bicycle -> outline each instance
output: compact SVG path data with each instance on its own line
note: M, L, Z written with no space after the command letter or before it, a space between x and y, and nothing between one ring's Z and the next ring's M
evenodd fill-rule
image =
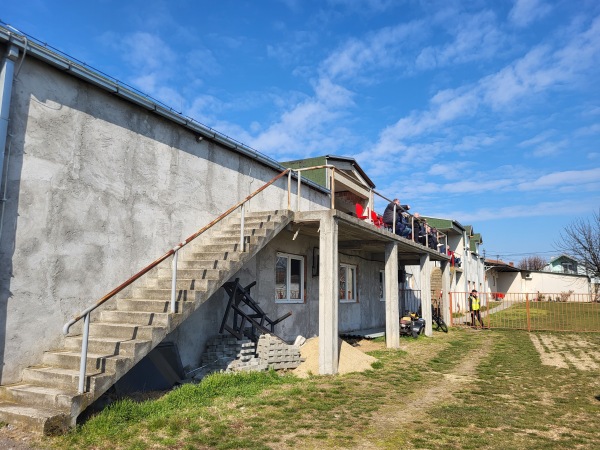
M441 330L446 333L448 332L448 328L446 324L439 313L439 310L437 310L432 307L432 325L435 325L435 330L437 331Z

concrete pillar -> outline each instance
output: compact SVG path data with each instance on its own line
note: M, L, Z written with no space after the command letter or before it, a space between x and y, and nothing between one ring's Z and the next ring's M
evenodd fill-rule
M450 315L451 313L449 307L449 292L451 283L450 282L450 263L447 261L441 261L442 279L442 300L440 308L441 315L446 324L450 324Z
M385 254L385 296L386 318L386 344L387 348L399 348L400 344L399 335L399 307L398 284L398 247L396 242L386 243Z
M421 313L426 322L425 333L426 336L432 336L432 328L431 321L432 323L431 309L432 305L431 296L431 273L430 258L428 254L420 256L420 268L421 290Z
M338 225L337 220L333 215L333 210L320 220L319 296L319 373L323 375L332 375L338 372L339 353L338 320L338 309L339 301L338 297L339 283L338 276L339 272L338 261Z

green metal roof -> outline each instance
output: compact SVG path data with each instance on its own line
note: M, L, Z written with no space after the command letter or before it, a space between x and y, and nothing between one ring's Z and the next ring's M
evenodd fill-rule
M323 165L325 165L327 160L326 156L320 156L322 157L307 158L307 159L282 162L280 164L285 167L295 169ZM319 169L304 171L302 173L302 177L310 180L327 189L327 176L326 169Z
M279 164L287 168L297 169L328 164L335 166L335 162L338 161L348 163L354 168L371 188L375 188L375 185L359 165L354 158L342 156L328 155L324 155L318 157L282 162ZM316 170L303 171L302 176L313 181L321 186L326 187L327 182L326 178L327 176L326 169L314 169Z
M426 220L429 225L443 232L453 231L457 234L462 234L464 228L461 224L456 221L449 219L438 218L426 216L421 216Z
M470 239L470 251L472 252L476 252L477 250L477 244L482 244L483 242L482 237L480 233L474 233Z

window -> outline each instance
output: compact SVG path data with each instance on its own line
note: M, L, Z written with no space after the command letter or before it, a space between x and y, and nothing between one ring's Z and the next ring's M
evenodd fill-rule
M379 300L381 301L385 301L385 270L380 270L379 275Z
M282 253L278 253L277 256L275 274L276 301L280 302L299 303L304 302L304 258L300 256Z
M340 264L339 269L339 297L341 302L357 302L356 293L356 266L345 264Z
M563 262L562 264L563 272L566 273L574 273L574 271L572 263L568 262Z

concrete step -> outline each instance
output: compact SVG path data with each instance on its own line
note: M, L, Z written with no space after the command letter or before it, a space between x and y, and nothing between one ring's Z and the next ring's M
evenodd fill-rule
M33 405L55 410L59 410L70 414L74 402L81 403L84 398L85 394L78 394L76 389L63 389L26 383L19 383L14 385L0 386L0 397L3 401L7 401L24 405Z
M201 250L203 251L195 251L191 252L186 256L185 261L198 261L212 262L219 261L223 263L230 262L238 262L244 253L233 252L231 251L222 251L212 252ZM178 261L178 268L180 267L180 263L183 263L184 261Z
M168 295L168 300L162 299L130 298L117 300L117 310L122 311L161 313L170 313L170 289ZM187 312L193 310L193 305L192 301L176 301L176 313ZM190 300L194 300L193 295Z
M229 271L221 269L216 270L209 268L180 268L178 263L177 278L180 279L210 279L217 280L222 278ZM172 270L169 268L160 268L156 277L171 280L172 274Z
M59 410L34 406L24 405L6 402L0 402L0 422L14 424L20 427L40 434L47 435L63 434L75 423L75 419Z
M23 382L26 383L71 390L77 389L79 382L79 370L60 368L48 366L36 366L23 369ZM103 373L98 371L86 374L86 390L93 392L96 390L97 386L101 388L111 381L114 375L109 373Z
M193 302L201 300L207 291L212 290L218 283L214 280L204 280L201 282L203 286L194 285L195 289L178 289L176 293L176 301ZM171 294L171 288L133 288L133 298L136 299L162 300L170 302Z
M164 331L166 327L153 326L151 325L147 326L134 324L130 324L101 322L93 322L90 324L89 335L91 337L106 337L119 338L123 340L141 339L142 340L154 340L160 333Z
M240 231L224 234L220 234L212 237L209 242L216 244L239 244L240 240ZM249 228L245 233L244 238L246 243L247 243L265 236L256 235L252 233L253 229ZM198 244L200 244L200 240Z
M237 229L227 229L219 231L220 236L216 236L215 240L219 242L223 239L228 241L231 239L235 241L237 237L237 242L239 242L240 236L240 227L237 227ZM271 232L273 228L269 227L256 228L250 227L245 227L245 237L258 237L265 237Z
M221 278L202 279L178 276L176 283L176 289L179 290L202 291L203 292L207 291L210 286L213 286L218 283ZM156 280L152 289L171 289L172 281L170 278L160 278Z
M104 372L109 373L121 373L133 359L133 355L129 356L102 354L87 353L86 373ZM80 366L80 348L75 351L67 351L45 352L42 358L42 365L57 367L67 369L79 370Z
M193 269L198 270L205 269L218 270L222 270L229 271L232 263L231 261L216 259L189 259L178 259L178 270L183 269ZM159 273L160 271L164 268L159 268ZM168 270L172 270L169 267Z
M152 347L152 341L145 339L124 340L120 338L110 337L90 337L88 341L88 352L93 354L118 355L133 357L140 354L148 353ZM80 354L82 342L82 335L77 336L70 336L65 339L65 350L76 352Z
M216 243L212 240L209 244L205 243L199 244L194 247L191 255L211 253L240 252L240 246L239 241L232 243L225 242L223 243ZM247 244L243 247L246 248Z
M102 311L100 315L99 321L103 322L118 323L132 323L142 325L156 325L166 327L169 322L169 313L159 313L143 311L119 310L111 310L109 311Z

